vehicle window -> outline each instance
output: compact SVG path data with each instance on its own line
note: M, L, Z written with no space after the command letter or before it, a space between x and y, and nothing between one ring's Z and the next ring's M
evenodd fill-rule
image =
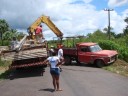
M83 52L90 52L88 48L89 47L82 47L81 50Z
M98 45L93 45L95 46L90 46L91 53L92 52L97 52L102 50L100 46Z

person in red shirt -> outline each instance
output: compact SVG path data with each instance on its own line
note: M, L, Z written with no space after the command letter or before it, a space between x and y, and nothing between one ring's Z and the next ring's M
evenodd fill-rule
M35 36L38 43L42 43L42 39L44 39L42 32L42 25L41 25L37 27L35 31Z

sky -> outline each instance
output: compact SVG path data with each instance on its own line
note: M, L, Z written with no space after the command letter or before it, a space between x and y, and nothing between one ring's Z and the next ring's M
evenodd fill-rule
M113 29L113 31L117 34L122 33L124 28L126 27L126 23L124 21L125 18L128 17L128 0L0 0L0 19L4 19L8 22L10 27L17 30L19 32L23 32L27 34L27 28L39 17L43 15L48 16L49 16L52 21L60 30L64 35L64 37L67 36L75 36L82 35L86 36L88 33L92 33L98 29L102 30L108 26L108 12L103 10L106 8L107 9L113 9L113 11L110 11L110 25ZM43 23L42 22L43 28L43 33L46 39L50 40L57 36Z

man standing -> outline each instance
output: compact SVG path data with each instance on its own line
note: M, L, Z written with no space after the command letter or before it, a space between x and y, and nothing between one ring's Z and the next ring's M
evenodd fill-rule
M17 45L19 44L18 39L17 41L16 37L13 37L11 42L10 43L11 46L10 47L11 50L15 50Z
M51 45L49 51L49 56L52 56L52 52L53 54L55 52L54 48L55 47Z
M41 25L37 27L35 31L35 34L36 40L38 43L42 43L42 39L44 39L42 32L42 25Z
M62 47L63 49L63 45L60 45L59 47L58 54L59 60L60 58L61 66L64 62L63 51ZM60 66L60 71L62 71L62 68Z

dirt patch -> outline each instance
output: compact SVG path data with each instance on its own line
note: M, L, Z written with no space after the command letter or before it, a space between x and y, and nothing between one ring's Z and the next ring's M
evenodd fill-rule
M120 65L124 66L128 66L128 63L123 60L118 59L113 65L117 65L116 66Z
M112 72L126 76L128 76L128 63L122 60L118 59L115 63L109 66L104 67L104 69L108 70Z

